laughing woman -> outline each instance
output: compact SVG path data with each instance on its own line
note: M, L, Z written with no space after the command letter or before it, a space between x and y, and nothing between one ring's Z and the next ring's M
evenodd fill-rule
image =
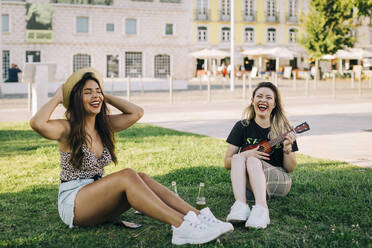
M264 140L270 140L291 130L291 126L284 112L279 91L276 86L269 82L262 82L254 89L251 103L243 113L244 119L237 122L231 131L227 139L228 145L225 158L225 169L231 169L231 177L232 185L235 201L226 220L233 223L246 222L245 227L262 228L266 228L270 222L268 206L267 205L266 196L283 196L287 195L291 187L291 179L289 175L296 167L296 159L294 151L298 151L295 132L291 131L286 137L283 143L274 147L271 155L259 150L258 144ZM251 212L246 200L246 190L252 191L256 200ZM245 149L251 147L253 149Z
M143 114L143 109L136 105L117 97L103 93L103 83L102 78L98 72L92 68L84 68L72 74L63 86L59 88L53 98L46 103L35 115L30 122L31 127L45 138L58 141L61 160L61 168L58 201L58 209L62 221L69 226L89 226L96 225L117 220L121 214L132 207L153 218L171 225L173 230L172 243L177 245L189 243L196 244L208 242L233 229L232 224L222 222L216 219L208 208L198 211L178 197L169 190L143 173L139 173L127 168L103 177L104 167L112 161L117 164L115 150L114 133L127 129L140 119ZM61 102L66 108L66 119L50 119L51 114ZM107 103L121 111L120 114L110 115L108 111Z

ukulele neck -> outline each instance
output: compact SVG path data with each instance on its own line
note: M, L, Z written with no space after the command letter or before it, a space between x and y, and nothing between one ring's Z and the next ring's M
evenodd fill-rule
M278 144L282 142L285 138L285 136L290 132L288 132L282 135L280 135L274 139L269 141L270 146L273 147Z

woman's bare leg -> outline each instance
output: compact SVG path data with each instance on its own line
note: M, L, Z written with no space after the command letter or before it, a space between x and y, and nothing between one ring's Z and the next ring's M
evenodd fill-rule
M75 207L74 211L75 215L74 222L75 225L83 226L100 224L108 221L109 217L118 209L124 198L124 192L129 204L136 209L149 216L162 222L170 224L178 227L183 221L183 215L167 205L148 187L137 173L131 169L125 169L109 175L97 181L82 188L78 193L75 200Z
M252 191L253 191L255 199L255 203L261 205L265 207L267 207L266 196L266 180L264 172L262 166L262 162L258 159L254 157L248 157L246 161L247 165L247 170Z
M247 176L245 158L242 156L233 156L232 160L231 161L231 179L233 191L235 199L241 202L246 203L246 196Z
M140 172L138 174L152 191L165 203L172 208L185 215L190 211L194 211L197 215L201 213L196 209L187 203L167 188L151 178L144 173Z

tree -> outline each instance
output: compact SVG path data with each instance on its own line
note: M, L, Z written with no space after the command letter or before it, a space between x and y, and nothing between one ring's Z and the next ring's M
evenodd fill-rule
M301 26L304 33L300 40L300 42L312 57L318 59L323 55L328 54L333 54L337 52L337 50L347 47L352 47L356 41L352 34L353 24L353 2L346 0L312 0L310 3L310 9L309 13L301 18Z
M301 28L303 31L301 39L300 37L300 42L311 57L315 59L316 75L318 78L318 61L323 55L330 54L335 54L339 49L343 49L346 47L353 47L356 40L352 35L353 23L353 1L345 0L311 0L310 5L310 10L306 15L301 17Z
M358 10L357 16L359 17L364 16L370 16L368 17L372 18L372 0L353 0L353 4Z

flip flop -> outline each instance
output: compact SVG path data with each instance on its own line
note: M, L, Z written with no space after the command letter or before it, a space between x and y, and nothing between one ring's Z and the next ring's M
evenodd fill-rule
M122 227L123 228L136 229L141 227L143 225L135 223L122 220L112 223L116 226Z

